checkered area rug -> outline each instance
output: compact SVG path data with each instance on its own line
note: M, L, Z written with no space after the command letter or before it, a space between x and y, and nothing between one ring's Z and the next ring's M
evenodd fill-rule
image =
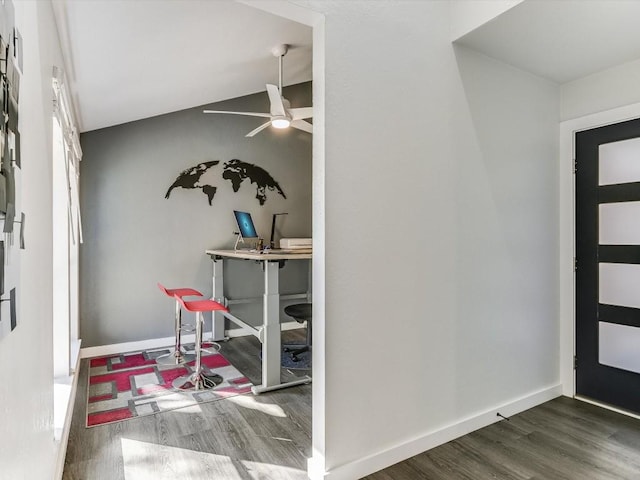
M202 364L206 374L217 374L223 378L223 382L214 388L196 391L176 389L172 387L173 380L194 371L194 361L182 366L157 364L155 359L159 356L168 353L170 349L157 349L100 357L90 359L88 386L86 426L91 427L169 411L248 393L252 386L251 382L229 363L221 353L207 353L202 355ZM183 345L188 352L194 345Z

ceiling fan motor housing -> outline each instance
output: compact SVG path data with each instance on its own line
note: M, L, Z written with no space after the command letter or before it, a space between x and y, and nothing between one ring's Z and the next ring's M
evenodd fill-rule
M291 120L290 116L286 113L291 108L290 103L286 98L282 97L281 96L282 103L284 107L285 113L283 116L281 112L275 112L271 109L271 114L274 118L280 116L284 118L289 118L287 119Z
M279 57L283 56L287 53L288 49L288 45L286 44L282 44L274 47L271 52L275 57Z

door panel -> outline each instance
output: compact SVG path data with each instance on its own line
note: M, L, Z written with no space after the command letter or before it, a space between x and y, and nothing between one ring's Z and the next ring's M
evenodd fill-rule
M599 185L603 185L625 183L636 182L640 181L640 164L637 157L640 150L640 137L631 139L603 144L599 146Z
M640 202L619 202L615 203L599 204L599 241L600 245L640 245L640 209Z
M576 394L640 413L640 298L640 119L576 133L575 139L576 149Z
M640 343L640 328L610 323L601 321L599 324L599 364L606 365L637 373L640 373L640 357L638 354L638 346Z
M640 265L635 264L617 263L599 263L599 303L603 304L623 306L635 308L640 308Z

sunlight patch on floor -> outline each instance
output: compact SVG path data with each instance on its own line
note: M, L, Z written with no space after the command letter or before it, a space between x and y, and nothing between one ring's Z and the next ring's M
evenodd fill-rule
M283 409L279 406L275 404L270 404L262 403L258 400L261 398L253 395L242 395L228 398L227 401L231 402L241 407L247 408L259 411L268 415L276 417L286 418L287 416Z
M194 413L198 414L202 413L201 407L197 404L192 404L193 399L186 395L182 394L182 392L178 392L178 393L155 397L149 401L155 403L160 410L166 410L166 411L179 409L179 413Z
M122 438L121 443L123 459L125 480L173 480L181 478L208 478L221 480L272 479L286 478L295 479L306 479L306 472L299 469L259 462L235 459L227 456L190 450L127 439Z

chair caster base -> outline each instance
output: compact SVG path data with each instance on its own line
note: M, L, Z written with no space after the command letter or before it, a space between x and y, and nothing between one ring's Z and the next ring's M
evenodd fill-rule
M162 355L156 358L156 363L162 365L182 365L194 361L196 357L194 354L189 354L178 351L174 351L167 354Z
M283 351L289 354L290 357L293 362L296 362L300 361L299 354L310 351L310 346L306 345L288 345L282 349Z

